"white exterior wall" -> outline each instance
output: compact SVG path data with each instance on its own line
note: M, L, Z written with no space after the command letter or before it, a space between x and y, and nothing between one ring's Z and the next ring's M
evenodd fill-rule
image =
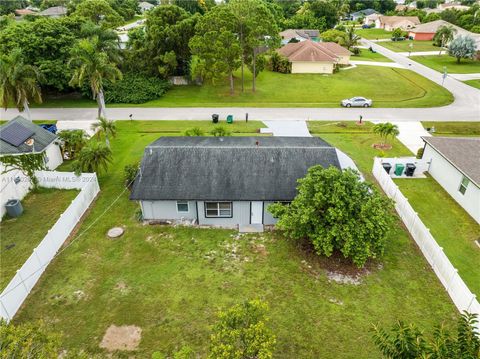
M198 201L198 223L201 225L210 225L217 226L234 227L240 224L249 224L251 212L250 211L250 201L232 201L232 218L209 218L205 217L205 210L203 201Z
M272 215L267 209L269 205L275 203L273 202L264 202L264 222L263 224L267 225L271 225L275 224L278 220L272 216Z
M6 212L5 205L8 200L13 199L17 199L22 200L28 193L30 189L31 183L28 177L23 174L20 170L15 170L2 174L5 168L0 162L0 221ZM45 156L46 166L48 170L55 170L63 161L59 145L55 145L55 141L45 148ZM14 182L17 177L21 181L17 183Z
M155 219L156 220L172 220L187 219L192 220L197 219L196 212L195 201L188 201L189 207L189 212L177 212L177 201L164 201L140 201L141 206L144 219L149 220Z
M333 73L334 65L332 62L292 62L292 67L291 74L298 73L322 73L331 74Z
M338 56L339 60L338 63L344 65L349 65L350 61L350 55L341 55L343 56ZM333 72L333 69L332 70Z
M470 181L466 191L463 195L458 191L463 175L459 170L455 167L428 144L426 144L425 150L422 159L431 162L428 171L431 175L450 195L458 203L480 224L480 188Z

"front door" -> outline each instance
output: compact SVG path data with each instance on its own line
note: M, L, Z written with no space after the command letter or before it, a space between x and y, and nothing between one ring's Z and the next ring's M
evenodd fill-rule
M252 201L251 204L251 224L262 224L263 216L263 202L261 201Z

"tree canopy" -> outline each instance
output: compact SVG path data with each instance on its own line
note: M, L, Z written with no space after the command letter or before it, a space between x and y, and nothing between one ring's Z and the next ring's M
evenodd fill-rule
M350 258L357 267L363 267L368 259L377 258L383 254L385 244L393 222L392 202L383 196L369 183L361 181L358 173L350 169L342 171L334 167L324 168L318 165L310 168L306 176L299 180L298 193L294 200L288 205L277 203L269 206L269 210L278 220L276 227L284 231L287 237L299 240L307 239L311 243L318 254L329 257L336 252L340 252L346 258Z
M473 58L477 51L477 47L474 39L467 35L460 35L450 42L448 47L448 51L449 55L454 56L459 64L462 58Z

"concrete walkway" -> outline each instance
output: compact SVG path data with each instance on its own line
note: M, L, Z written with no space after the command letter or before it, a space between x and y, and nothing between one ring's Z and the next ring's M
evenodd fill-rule
M438 55L442 55L446 53L446 51L444 50L438 50L436 51L428 51L410 52L398 52L398 54L405 56L413 56L411 57L417 56L421 56Z
M81 129L85 131L89 136L93 136L95 132L95 131L91 129L91 125L97 121L57 121L56 125L58 130L59 131L66 130Z
M267 126L269 131L262 131L263 133L267 132L271 133L275 136L296 137L312 137L309 131L307 126L306 121L263 121L266 126Z
M356 65L361 65L378 66L383 67L400 68L404 69L405 67L404 65L393 62L386 62L368 61L350 61L351 64Z
M471 73L469 74L448 74L448 76L452 77L460 81L464 81L471 80L480 79L480 73Z

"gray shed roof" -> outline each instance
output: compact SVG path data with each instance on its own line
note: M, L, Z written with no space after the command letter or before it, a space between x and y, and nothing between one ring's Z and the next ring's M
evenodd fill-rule
M57 137L56 135L44 129L21 116L17 116L0 127L0 132L6 133L10 127L19 125L29 130L34 134L28 138L34 138L34 146L35 152L43 152L47 146L54 141ZM32 147L27 145L23 141L19 146L14 146L6 141L5 141L0 138L0 155L30 153L32 152Z
M134 184L130 199L135 200L256 200L290 201L296 196L297 179L304 177L309 167L316 165L340 167L335 148L319 138L288 137L163 137L149 145L145 150L140 173Z
M460 171L479 187L480 185L480 138L476 137L422 137L422 139Z

